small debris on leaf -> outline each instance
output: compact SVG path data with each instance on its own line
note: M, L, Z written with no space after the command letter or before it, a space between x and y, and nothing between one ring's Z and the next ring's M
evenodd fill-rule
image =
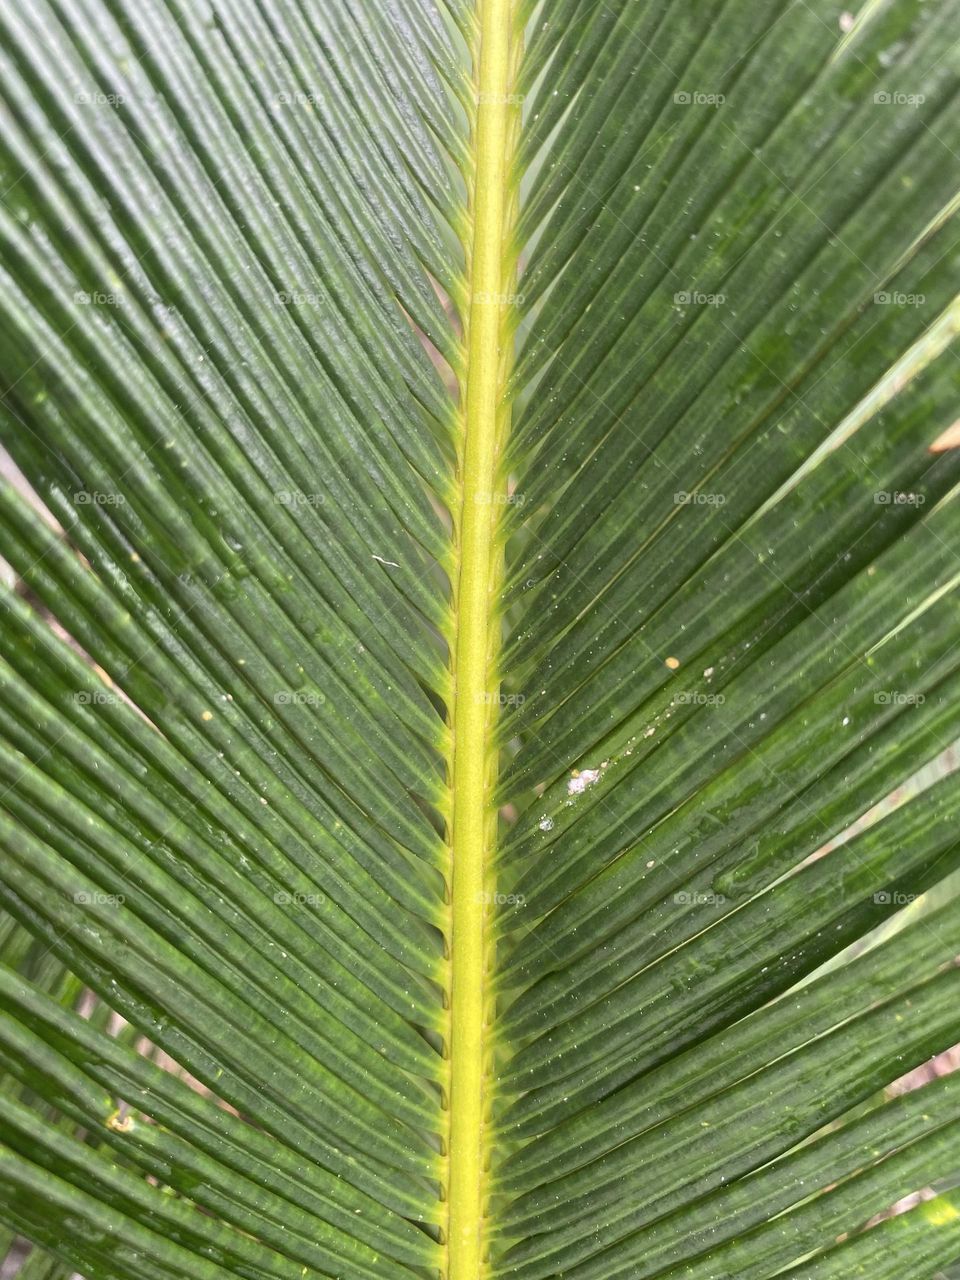
M600 777L601 769L587 769L579 771L575 770L567 784L567 791L570 796L580 794L585 791L587 787L593 785Z
M934 453L944 452L951 449L960 447L960 418L938 436L929 447L929 452Z

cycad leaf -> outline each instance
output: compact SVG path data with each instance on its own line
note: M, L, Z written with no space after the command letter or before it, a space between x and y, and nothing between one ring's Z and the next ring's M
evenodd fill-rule
M931 1276L960 1254L955 1076L892 1095L887 1087L957 1042L958 790L950 775L870 812L959 737L955 405L958 4L884 0L843 19L826 3L516 3L512 0L41 0L3 10L3 426L11 464L0 498L3 555L12 575L0 650L4 934L0 970L0 1224L37 1242L22 1274L122 1277L612 1278ZM935 1195L894 1216L890 1206L932 1186Z

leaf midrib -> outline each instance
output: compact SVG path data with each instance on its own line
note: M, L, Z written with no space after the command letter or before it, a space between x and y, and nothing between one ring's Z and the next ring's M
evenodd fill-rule
M509 93L512 71L512 0L480 0L479 57L472 206L473 220L469 259L459 501L456 517L459 537L453 613L451 782L452 788L452 858L450 936L449 1113L447 1168L448 1219L445 1243L446 1280L478 1280L482 1270L486 1109L489 1101L486 1065L490 1055L484 1025L488 1015L484 976L488 963L489 855L496 833L495 783L497 757L491 732L496 704L494 666L498 646L496 598L499 582L495 500L505 365L503 290L508 269L509 163L511 132Z

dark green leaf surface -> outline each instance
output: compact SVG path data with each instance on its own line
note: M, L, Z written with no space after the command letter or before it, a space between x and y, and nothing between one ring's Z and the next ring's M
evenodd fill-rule
M0 1251L19 1234L34 1242L20 1280L298 1280L306 1276L482 1280L450 1271L453 822L470 386L469 327L476 308L481 29L489 0L38 0L0 8L0 428L10 463L0 489L0 555L9 571L0 648ZM487 826L503 815L484 902L486 983L483 1280L931 1279L960 1255L956 1076L893 1094L888 1086L958 1042L958 788L952 774L870 812L960 737L960 449L932 447L956 418L960 51L957 0L883 0L850 17L824 1L527 1L507 7L516 93L494 107L521 116L502 233L501 426L488 528L497 563L485 632L491 723Z

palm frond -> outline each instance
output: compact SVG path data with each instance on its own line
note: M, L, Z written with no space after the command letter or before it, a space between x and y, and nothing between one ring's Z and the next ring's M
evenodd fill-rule
M12 476L0 488L1 552L13 578L0 639L3 925L0 934L0 1225L35 1242L21 1276L95 1280L354 1277L676 1280L932 1276L960 1255L956 1076L899 1092L894 1083L956 1043L960 793L951 774L874 809L960 737L955 364L960 61L955 0L883 0L841 20L829 4L448 0L43 0L3 10L2 419Z

